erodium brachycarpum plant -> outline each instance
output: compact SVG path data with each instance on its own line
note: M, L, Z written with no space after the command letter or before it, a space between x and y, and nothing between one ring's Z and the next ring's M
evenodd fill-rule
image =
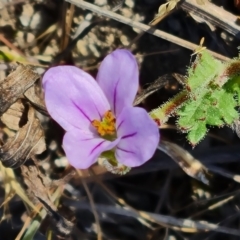
M63 148L70 164L74 167L80 169L85 169L89 167L99 159L103 160L103 165L110 171L121 174L126 173L131 167L135 167L141 165L151 158L157 147L159 140L159 130L157 125L143 108L133 107L133 102L137 93L139 82L139 72L137 63L133 55L128 50L116 50L104 58L100 66L96 80L93 79L89 74L78 68L73 66L61 66L49 68L43 77L43 87L45 91L45 100L48 111L51 117L66 131L63 141Z
M216 59L205 49L197 53L195 61L193 61L187 71L187 74L184 89L167 102L158 108L150 112L151 117L157 121L160 125L166 122L170 116L177 115L177 126L180 131L187 134L187 138L191 145L194 146L199 143L199 141L203 139L207 132L209 127L214 126L221 127L225 125L230 126L235 126L239 119L239 114L238 110L240 101L240 57L224 62L222 62Z

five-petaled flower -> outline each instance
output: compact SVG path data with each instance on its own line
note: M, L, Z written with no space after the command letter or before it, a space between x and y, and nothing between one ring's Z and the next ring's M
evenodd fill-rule
M159 140L159 132L156 123L152 120L144 109L137 107L133 107L133 102L137 92L139 82L138 77L138 68L137 63L133 55L128 50L116 50L104 58L100 66L96 81L89 74L78 68L73 66L60 66L50 68L45 74L43 78L43 87L45 91L45 100L50 116L64 128L66 132L63 141L63 147L70 164L76 168L80 169L84 169L95 163L100 156L104 156L109 158L109 163L114 164L120 163L125 166L130 167L135 167L141 165L151 158L157 147Z

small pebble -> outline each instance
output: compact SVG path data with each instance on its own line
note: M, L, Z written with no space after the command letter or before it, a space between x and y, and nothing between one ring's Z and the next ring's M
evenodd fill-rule
M126 0L125 3L125 5L129 7L129 8L133 8L135 4L135 1L131 0Z
M63 168L67 167L68 163L68 161L66 157L65 156L60 158L59 158L54 161L55 165L58 167L63 167Z
M33 7L29 4L25 4L24 6L23 4L23 9L22 14L19 18L19 19L21 23L24 27L28 27L30 23L32 17L34 13L34 11Z

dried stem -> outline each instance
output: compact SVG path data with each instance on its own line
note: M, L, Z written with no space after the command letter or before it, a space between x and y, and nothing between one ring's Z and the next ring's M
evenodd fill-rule
M97 228L97 240L102 240L102 233L99 219L98 214L95 207L94 201L87 185L84 178L83 179L83 175L81 171L82 170L78 170L77 172L78 174L81 178L83 186L86 192L89 199L93 214L96 222Z
M193 50L197 49L199 46L188 41L182 39L150 26L133 20L108 10L102 9L102 8L90 3L81 0L66 0L66 1L84 9L87 9L101 15L115 20L128 25L134 28L137 28L143 31L171 42L188 49ZM213 56L223 61L226 61L230 59L220 54L208 50Z

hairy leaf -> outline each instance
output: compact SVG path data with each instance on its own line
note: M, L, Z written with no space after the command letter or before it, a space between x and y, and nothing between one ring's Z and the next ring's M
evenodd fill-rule
M208 86L214 79L222 70L224 65L218 60L214 58L211 54L206 51L201 51L197 56L195 61L192 64L188 70L187 87L188 90L190 91L192 95L196 95L200 94L202 90Z

